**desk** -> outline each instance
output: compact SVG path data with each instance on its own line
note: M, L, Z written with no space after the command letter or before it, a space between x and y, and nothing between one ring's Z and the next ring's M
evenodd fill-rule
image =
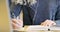
M29 27L31 26L26 26L24 27L24 30L21 31L21 30L20 31L19 30L17 31L17 30L14 30L14 32L60 32L60 29L56 27L56 29L55 28L53 28L52 27L50 28L52 30L48 31L48 30L45 30L45 29L47 29L47 27L42 29L42 30L41 29L40 30L28 30L28 28L30 29ZM41 27L40 27L41 28ZM52 28L52 29L51 28ZM43 29L44 29L44 30Z

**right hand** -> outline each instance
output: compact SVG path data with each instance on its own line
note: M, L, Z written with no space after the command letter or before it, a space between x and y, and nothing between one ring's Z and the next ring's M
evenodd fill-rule
M55 21L50 20L46 20L40 24L43 26L52 26L56 25Z
M12 23L13 29L17 29L23 27L23 21L19 19L20 20L14 19L12 19Z

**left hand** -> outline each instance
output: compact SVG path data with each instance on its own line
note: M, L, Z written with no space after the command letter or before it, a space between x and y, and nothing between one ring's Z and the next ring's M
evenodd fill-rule
M51 20L50 20L46 20L42 23L40 24L43 26L53 26L57 24L53 21Z

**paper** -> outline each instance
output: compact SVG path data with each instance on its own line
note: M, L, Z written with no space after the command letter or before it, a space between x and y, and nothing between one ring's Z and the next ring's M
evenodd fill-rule
M49 30L47 29L54 30L60 30L60 27L54 27L56 26L52 27L46 27L48 26L44 27L46 26L35 25L31 25L33 26L28 26L27 30Z

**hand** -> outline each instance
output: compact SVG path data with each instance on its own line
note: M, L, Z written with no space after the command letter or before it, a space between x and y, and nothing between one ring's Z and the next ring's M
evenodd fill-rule
M23 21L19 19L20 20L12 19L12 23L13 29L17 29L23 27Z
M43 26L53 26L57 24L53 21L51 20L50 20L46 20L42 23L40 24Z

